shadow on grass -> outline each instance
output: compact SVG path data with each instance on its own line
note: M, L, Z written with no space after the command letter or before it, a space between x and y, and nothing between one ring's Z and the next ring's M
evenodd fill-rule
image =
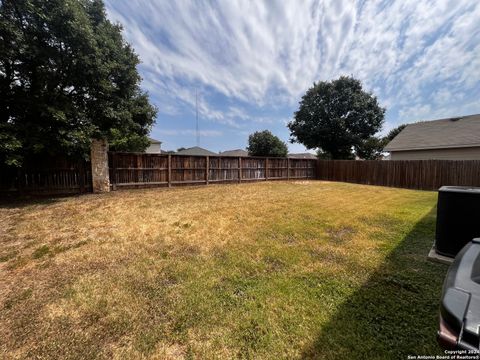
M448 268L446 265L429 262L426 257L434 237L435 213L434 207L425 217L421 219L396 248L388 256L385 261L361 288L345 301L318 334L314 343L303 351L303 358L318 359L369 359L376 358L383 359L390 358L406 359L408 355L434 355L442 352L436 344L436 336L439 300L444 277Z
M31 206L40 205L47 205L55 203L61 200L66 196L36 197L12 197L0 198L0 209L22 208Z

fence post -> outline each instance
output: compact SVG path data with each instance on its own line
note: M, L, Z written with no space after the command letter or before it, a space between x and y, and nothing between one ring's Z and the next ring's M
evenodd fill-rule
M268 180L268 158L265 158L265 180Z
M136 164L137 168L136 173L136 177L138 182L143 182L143 172L144 171L140 170L143 166L142 155L138 154L136 156Z
M78 164L79 166L77 167L78 171L78 175L79 177L78 181L79 185L79 191L80 193L84 193L85 191L84 181L85 173L85 162L82 160L80 160Z
M238 182L241 183L242 177L242 159L240 156L238 159Z
M168 157L167 171L168 183L168 187L171 187L171 154L169 154Z
M117 172L116 166L117 162L117 157L114 155L117 153L109 153L109 159L111 160L110 162L112 166L110 169L110 173L112 176L112 178L110 180L112 186L112 190L116 191L117 189L117 184L119 176Z
M287 157L287 180L290 180L290 158Z
M20 196L24 195L23 194L24 186L23 187L24 181L24 177L23 170L20 168L18 168L17 171L17 190Z
M108 163L108 142L104 139L93 139L91 145L91 156L92 178L92 189L94 193L110 192L109 170Z
M207 154L206 159L206 163L205 176L205 180L207 186L209 183L209 157Z

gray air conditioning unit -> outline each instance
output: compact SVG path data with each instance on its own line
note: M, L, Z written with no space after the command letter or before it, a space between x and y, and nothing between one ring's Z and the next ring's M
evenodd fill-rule
M462 248L474 238L480 237L480 188L453 186L444 186L439 189L438 194L437 217L436 228L435 249L438 254L450 257L455 257Z

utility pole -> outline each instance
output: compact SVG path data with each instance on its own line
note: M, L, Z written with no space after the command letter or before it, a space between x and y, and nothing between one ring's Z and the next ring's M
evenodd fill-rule
M195 90L196 109L196 144L198 148L200 145L199 128L198 111L198 100L197 87Z

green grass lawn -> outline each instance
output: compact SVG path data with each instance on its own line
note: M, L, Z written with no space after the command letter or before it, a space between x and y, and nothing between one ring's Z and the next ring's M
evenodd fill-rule
M435 340L439 297L447 266L427 262L426 257L434 237L436 193L317 181L297 182L269 182L237 185L121 191L105 194L0 205L0 351L5 358L156 358L160 359L217 358L275 358L368 359L405 358L409 354L440 354Z

